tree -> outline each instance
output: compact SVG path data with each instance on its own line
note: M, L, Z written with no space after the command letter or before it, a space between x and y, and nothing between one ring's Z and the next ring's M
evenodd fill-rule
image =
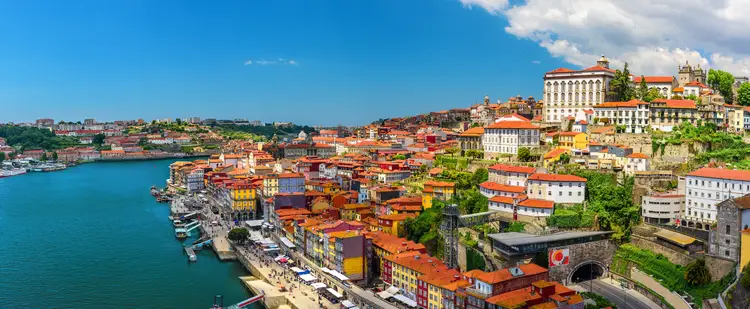
M745 265L742 270L742 273L741 284L746 290L749 289L750 289L750 263L747 264L749 265Z
M8 155L8 156L10 160L11 160L15 159L16 155L16 154L17 153L13 152Z
M744 83L739 86L738 92L737 101L738 105L746 106L750 106L750 83Z
M724 98L725 102L730 104L734 101L733 94L734 77L731 73L719 70L710 69L708 73L706 81L711 88L719 92Z
M684 277L686 281L692 285L701 285L710 282L711 276L709 271L705 264L705 259L699 258L686 266L685 271Z
M4 161L6 158L6 156L4 152L0 152L0 162Z
M398 154L393 156L393 160L406 160L406 156L402 154Z
M514 221L510 223L505 232L524 232L525 228L525 224L522 222L518 221Z
M40 160L43 161L47 161L48 159L48 157L46 152L47 151L43 152L41 157Z
M443 150L447 153L452 155L450 156L453 156L460 151L460 149L455 147L450 147Z
M182 124L182 120L180 118L176 118L176 123L177 125L181 125Z
M152 120L151 123L151 125L156 125L157 124L156 120Z
M570 155L568 153L564 153L560 155L559 163L564 165L569 163L570 161Z
M651 88L650 90L649 88L646 94L642 99L642 101L649 102L649 103L657 99L665 98L658 92L660 91L656 88Z
M645 101L649 93L649 90L644 76L642 74L640 83L637 92L637 96L640 100Z
M524 147L520 147L522 148L519 148L517 155L519 161L526 162L528 162L531 158L531 154L529 148Z
M691 94L683 98L687 100L691 100L695 101L696 105L698 105L702 104L702 100L697 96L695 94Z
M147 145L148 143L148 139L144 137L141 137L138 142L138 145L142 147Z
M233 228L228 234L228 236L229 240L242 244L249 236L249 231L245 228Z
M633 90L631 84L630 77L630 73L626 62L622 71L617 70L613 79L610 83L610 87L617 101L629 101L633 96Z
M532 258L531 263L532 263L545 268L549 268L549 261L548 254L547 250L543 250L539 252Z
M475 122L471 124L471 128L479 127L482 126L478 123Z
M466 151L466 156L476 158L480 158L484 155L479 150L473 149L471 149Z
M105 139L105 135L101 133L100 133L93 136L92 143L96 145L101 145L104 143Z
M53 161L57 161L58 159L58 154L56 151L52 153L52 159Z
M472 187L478 186L480 184L484 182L488 181L488 170L485 168L478 168L473 174L471 179L472 181Z

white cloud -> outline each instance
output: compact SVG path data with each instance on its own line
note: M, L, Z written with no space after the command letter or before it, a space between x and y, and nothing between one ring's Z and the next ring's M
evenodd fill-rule
M677 65L688 61L693 65L722 69L740 75L750 75L750 45L745 43L750 39L750 20L746 18L750 13L750 6L746 0L624 0L526 0L510 6L507 0L458 0L469 8L479 7L492 14L504 17L509 22L504 31L514 36L535 41L552 55L580 67L592 66L603 53L609 58L613 67L620 67L627 61L633 74L663 74L676 75Z
M244 63L244 65L251 65L253 64L252 60L246 60Z
M541 64L541 61L539 60L534 60L530 62L533 64Z
M264 66L267 65L275 65L279 64L288 65L299 65L299 63L292 59L288 60L286 60L283 58L277 58L277 60L263 60L265 59L257 60L246 60L243 65L250 65L255 64Z
M298 65L298 64L295 60L291 59L293 60L289 60L287 63L290 65Z

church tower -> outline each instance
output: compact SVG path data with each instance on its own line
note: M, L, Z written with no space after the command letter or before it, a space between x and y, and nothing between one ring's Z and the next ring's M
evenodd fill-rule
M692 68L686 60L686 64L681 67L678 66L678 87L684 87L684 85L693 81L694 81L694 74Z
M602 55L600 59L597 62L597 66L598 66L609 69L609 62L607 58L603 55Z

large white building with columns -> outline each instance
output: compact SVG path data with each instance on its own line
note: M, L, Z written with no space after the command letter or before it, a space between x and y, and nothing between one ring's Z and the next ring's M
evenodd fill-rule
M609 69L609 62L603 55L597 62L595 66L580 70L573 70L565 68L560 68L546 73L544 77L544 113L543 117L545 122L560 122L570 116L574 117L584 111L589 109L606 101L607 95L610 90L610 81L614 78L615 70Z

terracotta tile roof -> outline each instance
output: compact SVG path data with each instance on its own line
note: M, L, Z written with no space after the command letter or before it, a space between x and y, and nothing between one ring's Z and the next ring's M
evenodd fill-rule
M750 181L750 171L746 170L734 170L718 168L710 168L704 167L688 174L688 176L700 177L722 179L726 179L744 181Z
M518 166L502 164L496 164L491 166L487 169L491 170L505 172L515 173L532 174L536 172L536 168L532 167Z
M709 88L706 85L696 81L691 82L687 83L686 82L685 86L696 86L702 88Z
M484 128L482 127L473 127L475 128L471 128L461 133L460 136L473 137L482 135L484 132Z
M558 148L551 150L551 151L544 155L544 159L550 159L555 158L567 152L568 150L564 148Z
M518 278L512 275L509 268L506 268L491 272L484 272L477 277L477 279L489 284L494 284L509 280L513 278ZM517 266L523 273L523 277L531 276L547 272L548 270L542 267L535 264L523 264L518 266Z
M546 174L536 173L527 178L530 180L546 181L555 182L587 182L586 178L584 178L572 175L552 174Z
M577 136L581 134L586 134L583 132L559 132L559 135L562 136Z
M642 153L633 153L625 157L630 158L634 158L647 159L651 158L647 155Z
M386 256L384 258L392 263L397 264L421 274L425 274L442 270L447 270L448 268L441 260L426 254L421 253L414 251L404 253Z
M411 213L402 213L398 214L395 214L383 215L377 218L380 219L394 221L403 221L407 219L408 218L412 218L416 217L416 215Z
M365 235L372 240L373 244L378 247L391 254L394 254L411 251L423 251L427 248L422 244L407 240L405 238L401 238L391 234L380 231L370 232Z
M682 87L677 87L673 89L672 92L678 93L683 92L684 92L684 88Z
M500 118L505 119L514 119L514 118L519 120L522 121L530 122L531 121L527 118L518 114L519 113L514 113L512 114L504 115Z
M554 203L553 201L534 199L527 199L522 201L517 205L521 206L533 208L537 208L550 209L554 208Z
M487 126L487 128L496 129L539 129L539 127L535 125L531 124L531 122L521 121L500 121Z
M671 83L675 80L673 76L644 76L646 83ZM640 83L642 78L639 76L634 78L634 83Z
M645 105L649 103L638 100L634 99L626 102L605 102L601 104L594 106L594 108L609 108L626 107L635 108L639 105Z
M430 180L424 183L425 186L440 187L455 187L455 183L451 182L436 181Z
M616 71L614 70L602 67L597 65L598 66L593 66L585 69L582 71L590 71L588 72L595 71L604 71L613 73Z
M547 74L552 73L568 73L575 72L577 71L565 68L559 68L552 71L547 72Z
M500 191L518 193L523 193L526 189L526 187L522 186L513 186L501 184L490 181L487 181L480 184L480 187L495 191Z
M696 109L695 101L691 100L672 100L662 99L658 99L651 102L654 103L662 102L666 103L666 108L688 109Z
M604 126L606 127L602 127L594 129L590 132L595 133L601 133L614 132L615 128L616 127L610 126Z
M358 209L365 209L370 207L370 206L363 204L345 204L344 206L343 204L343 209L351 210Z

